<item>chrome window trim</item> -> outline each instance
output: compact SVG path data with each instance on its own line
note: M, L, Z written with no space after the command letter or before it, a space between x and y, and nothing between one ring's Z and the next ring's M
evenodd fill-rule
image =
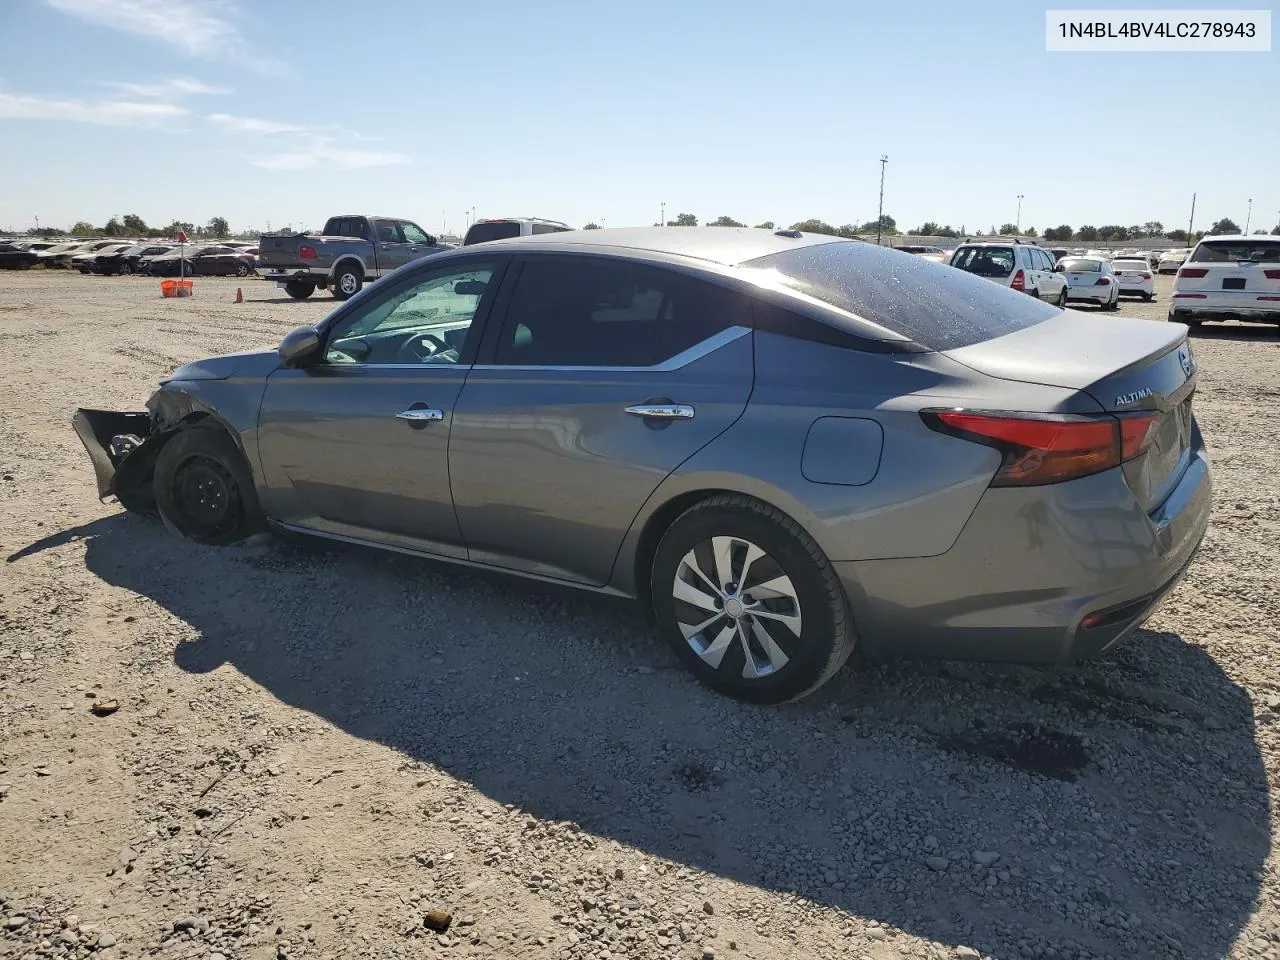
M646 366L541 365L493 364L474 364L472 370L499 371L614 372L671 372L682 368L749 334L750 328L742 326L731 326L710 337L699 342L659 364Z

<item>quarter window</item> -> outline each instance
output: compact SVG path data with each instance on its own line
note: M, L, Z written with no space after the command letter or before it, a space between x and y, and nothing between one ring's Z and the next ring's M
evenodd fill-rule
M326 362L337 365L357 363L370 364L456 364L474 334L472 326L482 304L491 293L496 266L493 262L475 262L430 272L408 285L352 312L333 331L326 350Z
M530 259L525 263L513 292L495 359L500 364L552 366L645 367L660 364L732 325L750 325L747 299L732 292L673 272L602 258Z

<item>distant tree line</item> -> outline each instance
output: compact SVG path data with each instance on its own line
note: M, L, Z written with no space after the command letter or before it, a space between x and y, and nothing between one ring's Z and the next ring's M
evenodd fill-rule
M232 236L228 221L222 217L213 217L203 226L175 220L163 227L150 227L138 214L129 214L122 217L113 217L100 227L86 221L78 221L68 230L52 227L32 228L26 231L27 235L51 237L68 235L76 237L105 237L169 238L175 236L180 232L185 232L190 238L215 239L224 239ZM255 236L258 231L251 231Z

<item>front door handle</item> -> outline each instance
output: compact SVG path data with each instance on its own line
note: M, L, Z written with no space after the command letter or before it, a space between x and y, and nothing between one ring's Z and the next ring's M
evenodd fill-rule
M626 413L639 417L669 420L686 419L691 419L695 417L695 409L692 405L675 403L646 403L632 405L625 408Z
M421 407L413 407L395 414L396 419L407 421L413 424L417 424L444 420L444 414L443 410Z

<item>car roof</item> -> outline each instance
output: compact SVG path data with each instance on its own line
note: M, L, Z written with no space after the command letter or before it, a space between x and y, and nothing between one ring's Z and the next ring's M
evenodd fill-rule
M1280 242L1280 236L1261 234L1248 235L1240 234L1233 235L1214 235L1202 237L1199 242L1226 241L1237 242L1269 242L1273 243Z
M772 231L754 228L710 227L640 227L563 232L491 241L465 248L472 251L478 247L509 248L565 252L614 252L632 254L662 254L706 261L731 267L770 254L822 243L863 243L823 234Z

